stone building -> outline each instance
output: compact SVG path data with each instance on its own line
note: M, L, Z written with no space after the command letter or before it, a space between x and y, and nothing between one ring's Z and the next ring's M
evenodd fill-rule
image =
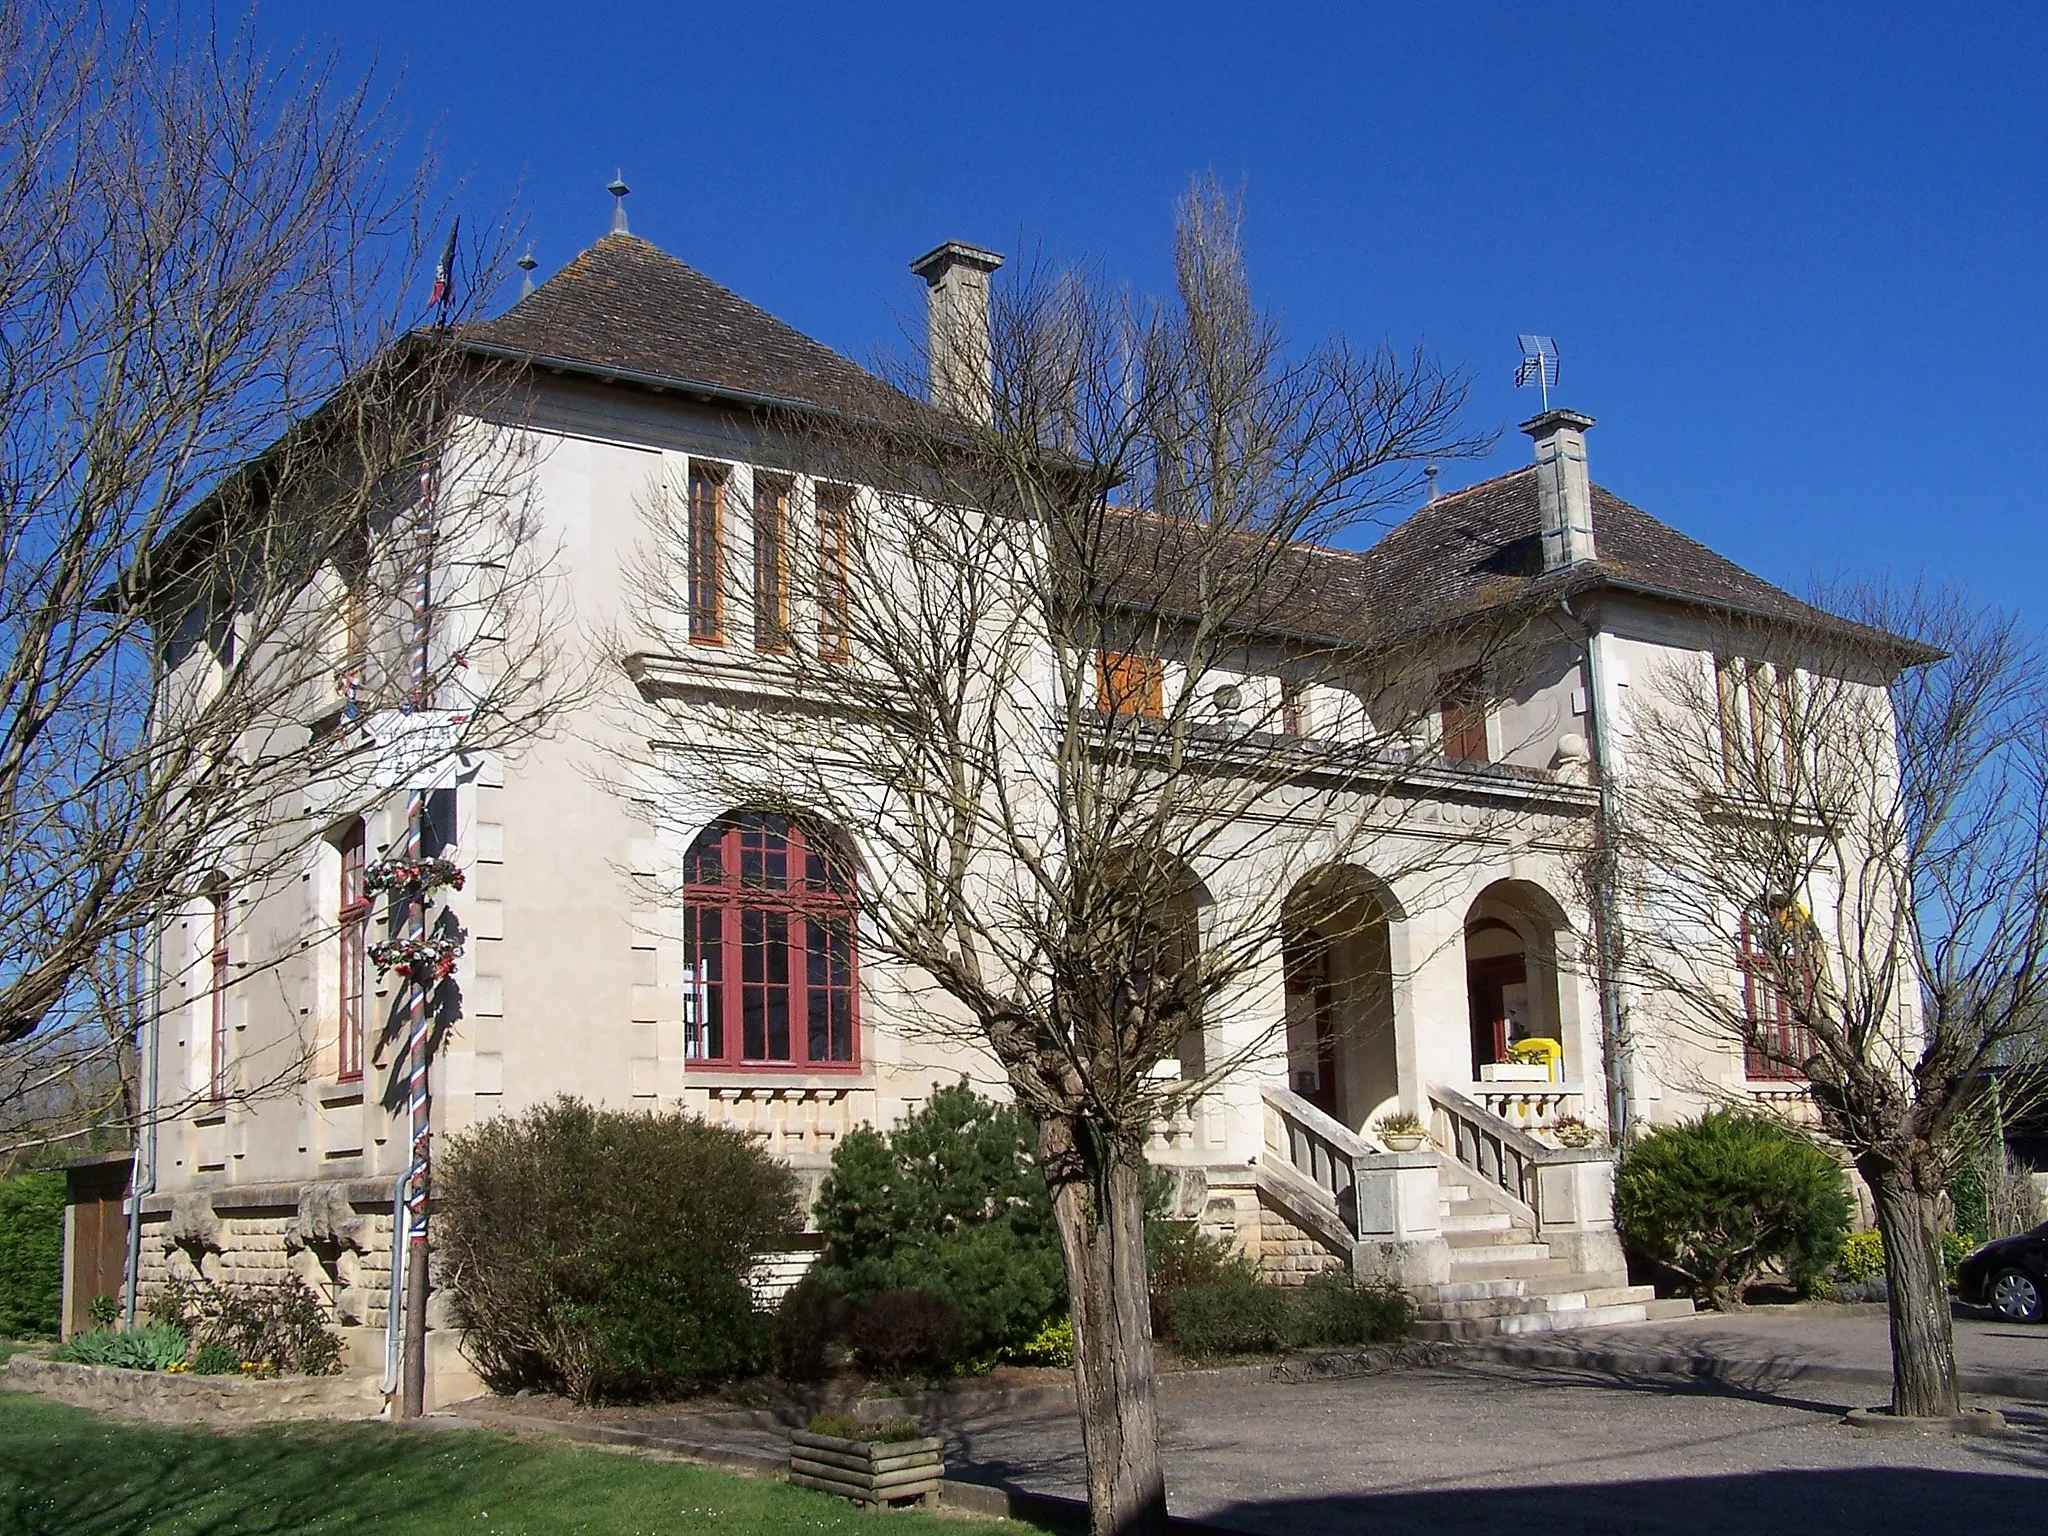
M1742 1049L1663 1026L1646 999L1616 1060L1575 861L1603 796L1626 782L1632 695L1664 667L1713 667L1716 634L1731 616L1795 633L1836 622L1590 481L1586 416L1551 409L1523 426L1535 449L1528 467L1428 500L1366 552L1307 551L1342 603L1451 620L1514 603L1539 639L1514 677L1467 698L1446 693L1408 824L1389 830L1401 876L1339 863L1315 873L1306 914L1355 910L1312 974L1287 964L1284 941L1237 1009L1207 1022L1220 1057L1264 1038L1263 1054L1159 1131L1153 1156L1176 1171L1180 1204L1284 1278L1339 1264L1399 1277L1422 1295L1425 1326L1465 1333L1641 1319L1658 1304L1628 1281L1611 1225L1609 1152L1558 1145L1551 1128L1567 1117L1604 1131L1615 1103L1652 1122L1716 1101L1797 1100L1798 1082L1749 1075ZM904 981L846 951L793 1009L812 1025L753 1040L738 1012L716 1018L685 968L685 912L736 923L775 904L705 886L662 901L644 878L676 853L600 769L620 719L602 700L511 759L466 761L432 797L434 825L468 878L448 904L466 939L454 976L460 1000L434 1068L435 1131L445 1134L564 1093L612 1105L674 1106L743 1128L811 1175L852 1127L889 1122L962 1074L996 1093L1002 1076L983 1054L898 1029ZM243 898L228 872L209 903L165 921L158 1103L194 1097L193 1112L161 1128L142 1206L142 1285L193 1271L230 1280L299 1272L331 1300L361 1363L385 1357L394 1187L406 1164L407 1130L392 1087L399 1039L378 1027L395 996L362 958L365 863L404 840L405 794L306 850L298 888ZM743 565L770 494L802 509L818 499L782 437L792 412L832 412L875 386L862 370L641 239L615 230L500 316L463 333L472 355L519 370L499 421L529 456L529 489L588 645L633 623L628 582L650 484L717 497L719 558ZM713 682L747 659L746 616L731 613L716 636L644 638L615 689ZM946 367L973 378L975 325L997 257L948 244L917 265L948 328ZM743 823L692 785L684 752L663 819L716 843L755 835L800 858L801 829ZM1346 728L1337 691L1310 690L1294 727L1307 736ZM1395 1109L1427 1122L1432 1141L1401 1151L1373 1129ZM441 1331L434 1394L445 1401L472 1387ZM805 975L809 921L783 924L794 975Z

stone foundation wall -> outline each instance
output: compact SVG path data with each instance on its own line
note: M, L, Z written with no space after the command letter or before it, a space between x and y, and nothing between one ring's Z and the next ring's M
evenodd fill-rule
M1347 1257L1333 1252L1323 1241L1289 1221L1285 1215L1268 1205L1261 1205L1258 1262L1262 1277L1270 1282L1285 1285L1300 1285L1317 1273L1347 1267Z
M18 1354L8 1361L3 1375L7 1386L36 1392L73 1405L146 1421L227 1425L305 1419L366 1419L381 1416L385 1405L375 1377L361 1373L322 1377L293 1377L261 1380L141 1371L49 1361Z
M273 1284L295 1275L319 1296L337 1327L384 1327L390 1279L391 1214L387 1189L380 1198L358 1181L181 1195L166 1208L144 1205L139 1296L143 1306L170 1281L201 1279L228 1286Z

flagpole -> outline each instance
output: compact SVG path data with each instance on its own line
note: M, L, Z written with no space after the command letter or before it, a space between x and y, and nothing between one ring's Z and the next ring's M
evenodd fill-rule
M411 1420L422 1417L425 1409L427 1309L430 1297L428 1204L431 1184L431 1102L430 1081L432 1032L429 991L438 979L417 973L409 977L409 1024L405 1054L409 1160L405 1204L405 1291L400 1415ZM432 573L439 470L438 419L432 421L421 467L419 515L415 527L416 555L409 709L418 711L431 704ZM436 270L430 300L437 335L446 331L453 311L455 266L460 220L455 218ZM423 855L428 796L417 784L411 794L407 817L406 859L416 866ZM429 899L425 890L414 888L405 925L424 953Z

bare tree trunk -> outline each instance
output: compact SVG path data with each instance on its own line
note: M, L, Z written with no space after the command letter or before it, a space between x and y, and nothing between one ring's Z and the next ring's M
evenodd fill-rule
M1156 1366L1149 1316L1141 1154L1135 1149L1102 1153L1084 1128L1069 1121L1041 1121L1040 1146L1068 1275L1075 1337L1074 1369L1088 1475L1091 1536L1160 1536L1168 1526L1160 1453Z
M1953 1417L1961 1411L1954 1352L1952 1320L1939 1246L1935 1199L1912 1168L1890 1160L1860 1159L1861 1171L1872 1189L1885 1255L1893 1371L1892 1413L1904 1417Z

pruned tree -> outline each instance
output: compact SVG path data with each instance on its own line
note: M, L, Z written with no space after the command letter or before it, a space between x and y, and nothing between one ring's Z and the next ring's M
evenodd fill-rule
M2038 643L2014 618L1989 612L1956 592L1874 585L1837 592L1832 605L1854 623L1729 626L1708 657L1653 678L1631 740L1629 810L1612 828L1620 885L1641 926L1628 951L1628 978L1724 1054L1739 1046L1749 1076L1800 1083L1822 1129L1845 1148L1871 1192L1886 1254L1896 1414L1955 1415L1959 1399L1939 1233L1944 1192L1956 1156L1977 1144L1994 1072L2006 1105L2024 1103L2039 1087L2037 1021L2048 980L2048 756Z
M847 838L804 878L830 887L832 858L859 859L858 943L908 1004L886 1026L971 1043L993 1059L1031 1118L1066 1260L1094 1530L1137 1533L1165 1526L1140 1190L1148 1139L1223 1079L1256 1061L1271 1072L1272 1039L1219 1029L1277 981L1284 903L1305 874L1355 855L1391 880L1420 864L1413 847L1382 854L1420 775L1437 771L1438 663L1454 652L1470 665L1506 651L1512 620L1446 638L1361 600L1356 556L1310 546L1349 542L1412 495L1424 460L1473 449L1455 425L1465 386L1423 356L1329 345L1292 355L1247 288L1236 206L1205 182L1179 205L1173 296L1154 303L1107 291L1084 272L1038 270L997 288L987 323L988 366L977 366L978 310L934 330L933 410L882 392L837 417L782 422L803 485L757 469L752 480L754 563L731 581L705 559L719 485L656 486L638 587L644 627L618 643L651 713L631 734L654 750L621 768L622 785L658 817L710 799ZM717 962L693 929L684 962L699 976ZM738 638L712 667L689 639ZM1430 845L1448 879L1459 854Z
M308 840L386 795L426 758L512 745L539 730L563 694L547 637L548 553L535 541L516 436L476 425L481 399L505 387L458 353L447 325L477 301L431 303L425 280L449 224L381 98L325 58L260 54L249 26L220 36L173 21L0 0L0 456L0 1152L108 1129L124 1135L144 1113L129 1049L150 1008L187 978L155 974L159 927L232 878L241 908L296 873ZM237 1096L297 1078L304 1055L284 1049ZM242 987L315 935L292 935L236 969ZM502 235L463 247L461 277L493 270ZM421 647L415 613L422 569L431 569L433 631Z

